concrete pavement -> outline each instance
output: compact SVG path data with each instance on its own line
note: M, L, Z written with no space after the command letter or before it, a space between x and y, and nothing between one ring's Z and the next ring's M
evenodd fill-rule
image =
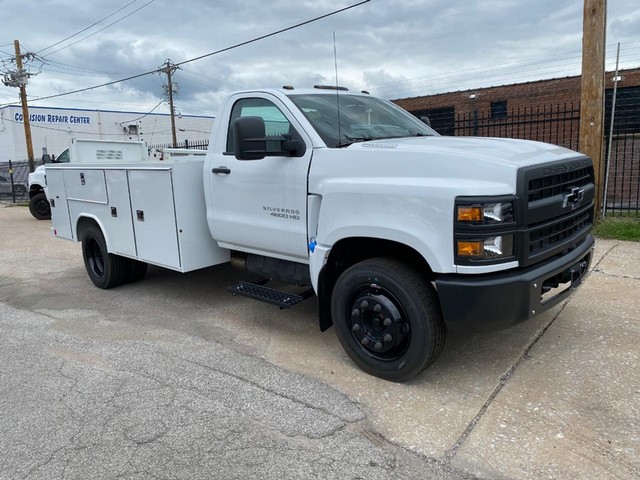
M365 375L351 363L332 332L319 333L313 301L285 311L226 294L224 286L245 274L223 267L183 275L153 267L144 281L108 291L97 290L86 277L78 245L48 237L49 222L36 222L24 207L0 208L0 337L5 345L0 356L0 450L11 453L0 460L0 478L63 478L88 478L91 471L100 477L151 478L410 478L561 479L638 478L640 474L640 375L638 371L640 315L640 244L598 240L592 274L570 301L523 325L493 334L450 336L439 362L414 381L397 385ZM23 443L15 439L22 432L30 432Z

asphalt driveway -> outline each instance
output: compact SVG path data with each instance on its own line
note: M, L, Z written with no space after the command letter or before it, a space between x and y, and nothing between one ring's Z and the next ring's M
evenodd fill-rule
M640 243L598 241L591 275L571 300L527 323L503 332L479 335L450 335L439 362L411 383L395 384L368 376L355 367L342 350L332 330L320 334L312 300L286 311L227 294L225 286L245 273L221 266L184 275L152 267L144 281L107 291L96 289L86 277L78 245L49 237L49 222L33 220L26 208L0 206L0 452L0 478L224 478L447 479L470 478L497 479L631 479L640 478L640 344Z

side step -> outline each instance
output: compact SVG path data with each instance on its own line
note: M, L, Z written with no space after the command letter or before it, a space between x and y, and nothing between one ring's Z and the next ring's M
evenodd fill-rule
M289 293L273 289L259 284L243 281L239 281L226 289L234 295L239 295L251 298L280 307L281 309L290 308L313 295L314 291L310 288L298 294Z

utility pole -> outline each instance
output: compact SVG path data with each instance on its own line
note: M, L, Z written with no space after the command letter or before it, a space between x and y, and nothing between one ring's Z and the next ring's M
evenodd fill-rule
M583 45L581 87L580 128L579 150L593 159L596 189L595 204L595 220L599 221L601 217L604 176L603 148L604 144L604 104L605 72L606 8L606 0L584 0L583 35Z
M20 49L20 45L18 40L14 40L14 44L16 59L17 72L12 76L13 80L13 83L4 81L7 86L19 86L21 103L22 107L26 146L30 173L35 170L33 149L27 100L26 87L29 75L23 69L22 55Z
M167 91L170 109L170 113L172 133L172 144L174 148L177 147L177 141L175 121L175 113L173 99L174 89L172 79L172 74L179 68L172 63L170 59L167 59L165 63L165 67L162 71L167 74Z

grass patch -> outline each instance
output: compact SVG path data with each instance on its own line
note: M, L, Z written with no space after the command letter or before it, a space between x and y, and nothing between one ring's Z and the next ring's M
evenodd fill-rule
M598 237L606 239L613 239L629 241L640 241L640 216L634 215L627 216L605 217L596 225L594 233Z

